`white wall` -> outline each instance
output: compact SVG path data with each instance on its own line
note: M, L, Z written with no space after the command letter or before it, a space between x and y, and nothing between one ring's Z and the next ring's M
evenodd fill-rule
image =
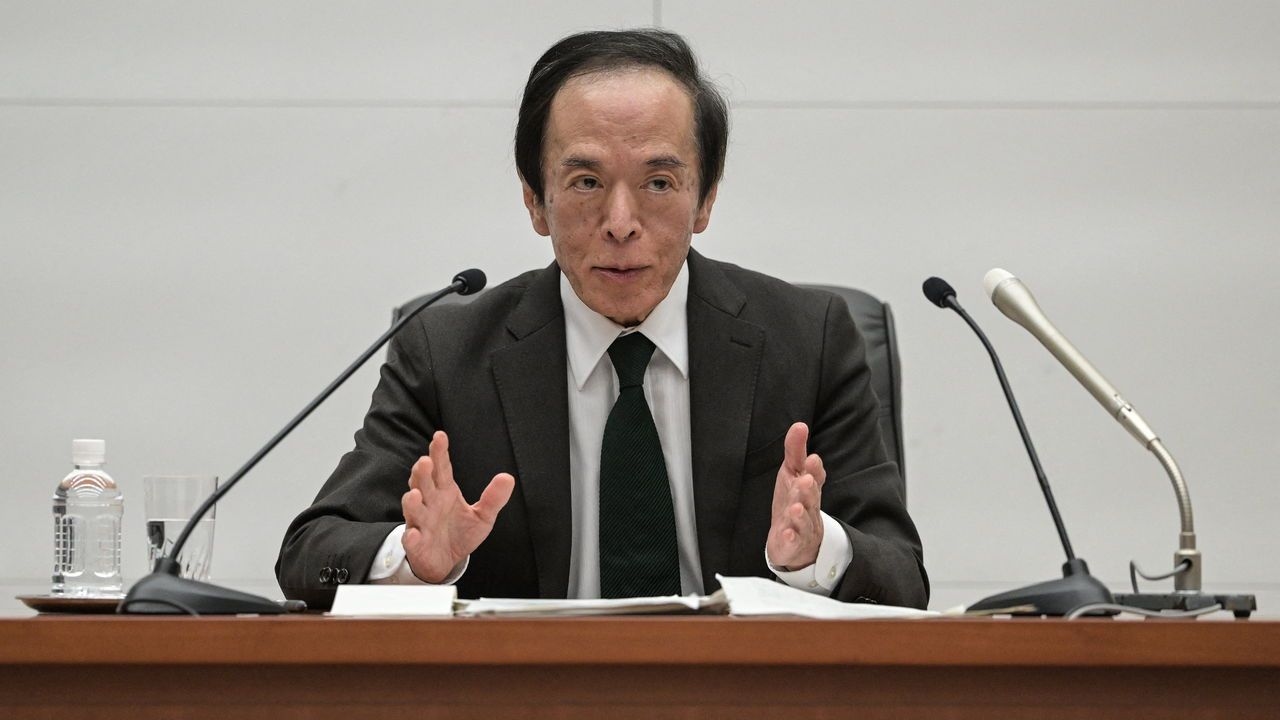
M1024 277L1055 321L1149 419L1184 467L1196 506L1207 590L1257 592L1264 612L1280 612L1279 542L1269 530L1280 506L1269 441L1277 435L1279 344L1268 322L1280 308L1280 254L1280 4L1260 0L1004 2L990 0L796 3L617 0L600 2L236 2L0 2L0 465L7 497L0 507L0 584L33 591L47 582L50 561L48 497L67 465L71 437L106 437L110 467L126 490L125 574L130 581L144 572L140 476L166 472L231 472L385 327L392 305L445 283L460 267L481 266L495 282L550 260L548 242L529 231L509 150L519 93L531 62L558 37L578 29L659 24L685 34L732 98L734 126L726 176L710 231L695 241L705 253L794 280L859 285L894 304L904 353L910 506L923 534L937 609L1056 574L1062 554L986 357L962 321L925 303L918 286L931 273L949 278L1000 349L1079 552L1114 589L1124 589L1128 558L1160 570L1169 563L1178 530L1173 494L1158 464L1112 422L1031 337L996 313L980 294L981 274L1000 265ZM282 532L349 447L377 375L373 366L359 374L220 505L214 573L222 583L275 594L271 571Z

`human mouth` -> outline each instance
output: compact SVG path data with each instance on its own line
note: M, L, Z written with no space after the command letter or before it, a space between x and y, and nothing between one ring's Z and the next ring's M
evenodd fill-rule
M600 266L595 268L596 272L611 280L623 282L629 281L639 277L645 268L641 267L612 267Z

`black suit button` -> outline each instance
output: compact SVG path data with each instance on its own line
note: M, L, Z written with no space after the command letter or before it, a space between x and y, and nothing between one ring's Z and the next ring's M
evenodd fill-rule
M341 568L337 570L336 577L336 582L340 584L344 584L348 581L349 577L349 572L347 568Z
M319 580L321 584L329 584L331 580L333 571L330 567L326 566L321 569L319 573Z

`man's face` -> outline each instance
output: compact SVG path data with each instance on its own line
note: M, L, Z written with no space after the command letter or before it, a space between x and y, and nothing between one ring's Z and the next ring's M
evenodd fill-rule
M523 196L536 232L551 237L556 260L579 298L591 309L625 327L640 323L668 293L688 253L692 234L705 230L715 197L715 190L699 205L699 159L695 142L692 100L680 85L665 72L654 69L631 69L584 75L568 81L552 99L543 148L544 198L540 204L526 183Z

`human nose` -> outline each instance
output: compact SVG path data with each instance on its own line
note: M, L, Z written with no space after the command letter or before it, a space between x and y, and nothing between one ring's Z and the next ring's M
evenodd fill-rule
M626 187L617 187L610 193L607 206L605 221L605 231L610 239L621 242L632 240L640 234L640 225L637 205L631 192Z

